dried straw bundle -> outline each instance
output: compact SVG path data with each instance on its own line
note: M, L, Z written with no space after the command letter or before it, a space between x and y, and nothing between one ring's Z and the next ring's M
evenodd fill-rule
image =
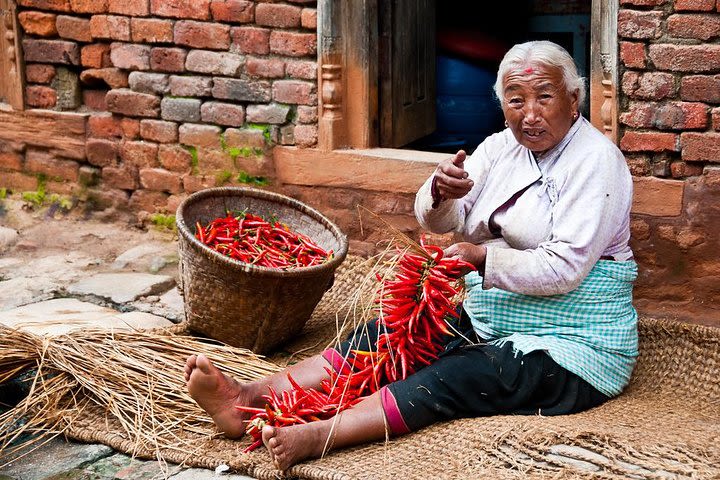
M0 465L31 444L62 433L83 416L86 409L101 407L107 416L121 424L127 438L135 439L136 451L155 451L161 461L161 449L190 451L177 432L188 431L210 436L216 433L211 420L186 393L183 376L184 359L194 352L204 352L226 373L241 381L250 381L277 371L278 367L249 351L172 332L85 330L54 337L43 337L0 325L0 384L23 371L37 369L30 388L30 394L15 407L0 416ZM32 440L20 441L28 434L33 435Z

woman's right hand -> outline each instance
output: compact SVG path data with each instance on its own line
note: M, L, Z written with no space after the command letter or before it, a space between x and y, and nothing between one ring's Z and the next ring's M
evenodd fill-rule
M473 181L468 178L468 174L464 169L464 162L466 158L466 151L460 150L455 155L440 162L434 176L435 189L442 199L458 199L463 197L469 193L473 186Z

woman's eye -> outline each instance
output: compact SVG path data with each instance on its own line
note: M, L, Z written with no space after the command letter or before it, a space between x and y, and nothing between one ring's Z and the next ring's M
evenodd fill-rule
M508 100L508 103L512 106L518 106L522 104L522 99L518 98L512 98Z

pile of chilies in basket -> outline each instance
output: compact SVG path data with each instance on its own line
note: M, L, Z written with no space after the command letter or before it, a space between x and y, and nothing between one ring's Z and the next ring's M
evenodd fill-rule
M308 237L292 230L287 226L277 221L271 222L250 213L241 213L234 215L229 211L225 217L217 218L205 226L197 221L195 237L202 243L222 254L248 264L285 270L322 264L332 257L333 251L325 251Z
M396 265L394 278L385 281L379 276L378 318L380 334L375 351L351 351L345 368L340 373L327 369L331 379L322 382L321 391L301 387L288 375L292 388L279 394L270 387L269 394L263 397L267 402L264 408L237 406L239 410L252 413L246 431L254 438L246 453L262 445L261 432L264 425L279 426L296 425L330 418L388 384L405 378L424 366L432 363L443 349L443 342L451 333L445 320L458 318L455 300L460 292L459 279L466 270L475 268L468 263L454 258L443 258L443 249L422 243L426 255L404 252Z

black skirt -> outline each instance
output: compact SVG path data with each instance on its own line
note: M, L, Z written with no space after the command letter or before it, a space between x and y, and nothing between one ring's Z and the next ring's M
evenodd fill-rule
M443 351L434 363L419 370L404 380L392 383L381 391L383 406L393 433L398 434L414 431L436 422L458 418L508 414L533 415L556 415L576 413L600 405L609 398L584 380L560 366L544 351L535 351L525 355L515 350L511 341L499 346L485 343L477 337L466 314L462 310L460 319L455 326L462 336L448 337ZM377 320L359 327L338 349L336 359L341 355L346 359L349 350L374 350L378 334Z

